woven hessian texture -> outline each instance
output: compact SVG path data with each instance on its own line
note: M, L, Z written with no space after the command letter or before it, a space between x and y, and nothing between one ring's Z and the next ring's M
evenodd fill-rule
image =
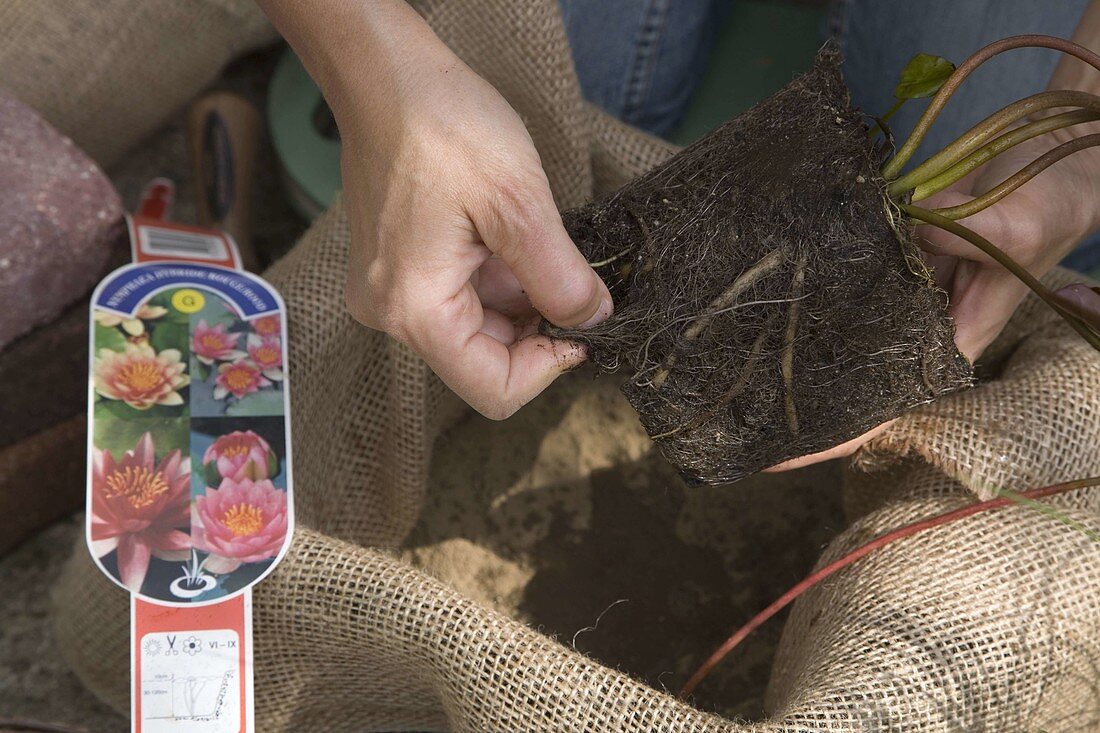
M1034 511L1012 508L977 516L897 544L847 569L796 604L775 663L766 720L752 725L719 719L600 664L432 578L396 554L423 509L433 442L461 411L457 403L414 355L388 338L358 325L343 310L343 287L348 231L338 202L266 276L282 291L290 311L298 531L286 560L255 592L257 730L264 731L804 731L1062 731L1095 729L1099 720L1100 550L1080 533ZM849 505L858 520L825 551L822 563L890 528L957 507L999 484L1019 489L1099 473L1100 360L1032 303L1021 310L994 350L994 378L985 385L914 411L877 442L862 471L850 477ZM607 191L669 155L669 147L609 120L582 103L554 0L440 0L421 7L434 28L465 60L500 88L530 127L560 206L570 206ZM120 710L128 709L127 599L94 568L80 545L55 593L59 644L88 687ZM1080 492L1056 502L1071 517L1096 529L1096 492ZM51 19L32 19L26 3L25 27L53 27ZM192 60L199 50L186 48L177 63Z
M214 79L226 62L238 54L278 38L253 0L6 0L0 4L0 87L29 105L105 168L112 166L126 150L168 120Z

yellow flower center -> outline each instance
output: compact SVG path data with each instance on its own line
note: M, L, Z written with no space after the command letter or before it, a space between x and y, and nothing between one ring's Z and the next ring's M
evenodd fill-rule
M277 360L279 356L278 351L272 347L268 346L262 346L255 350L257 361L264 363L271 363Z
M161 495L167 492L169 488L161 473L153 471L145 467L129 466L112 472L105 480L107 485L105 493L106 498L125 497L133 508L140 509L153 503Z
M222 522L236 537L254 535L264 526L262 509L250 504L239 503L230 507L223 515Z
M224 446L221 450L222 455L228 458L233 458L248 453L249 447L241 443L234 443Z
M160 365L152 361L127 362L120 371L120 378L131 390L139 392L148 391L162 384L164 380Z
M228 370L225 374L225 381L232 391L242 391L249 387L252 383L252 374L250 370L246 368L235 368Z
M200 340L201 344L206 348L211 349L220 349L224 347L225 343L222 337L216 334L204 334Z

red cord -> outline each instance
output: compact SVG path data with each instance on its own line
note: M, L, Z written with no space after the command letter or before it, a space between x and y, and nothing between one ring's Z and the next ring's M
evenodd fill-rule
M877 549L898 540L938 526L962 519L987 510L1013 505L1011 499L997 498L977 503L895 529L868 542L828 565L810 574L740 628L701 665L684 685L679 694L680 699L686 698L721 660L753 631L818 583ZM1024 497L1036 499L1085 488L1100 485L1100 477L1094 477L1021 492Z

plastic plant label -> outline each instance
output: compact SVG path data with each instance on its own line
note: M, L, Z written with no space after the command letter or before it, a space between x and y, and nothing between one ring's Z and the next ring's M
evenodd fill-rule
M87 514L87 544L99 569L132 596L132 730L153 733L245 733L252 730L251 588L273 570L290 544L293 516L285 306L277 293L262 279L234 267L240 261L233 240L224 234L135 217L130 221L135 262L110 273L94 291L91 302Z

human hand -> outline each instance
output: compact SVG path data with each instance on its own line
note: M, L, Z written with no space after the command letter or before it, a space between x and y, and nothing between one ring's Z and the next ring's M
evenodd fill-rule
M1036 277L1042 277L1096 227L1098 216L1096 198L1099 193L1100 157L1093 148L1063 159L994 205L958 221L990 241ZM1028 291L1027 286L971 243L930 225L917 228L922 247L929 253L938 281L950 294L949 312L956 321L956 345L973 362L1000 332ZM1038 138L1011 149L940 194L920 203L923 208L940 208L961 204L988 190L1069 136L1060 135Z
M1065 158L992 206L959 222L985 237L1036 276L1042 276L1070 252L1079 241L1095 228L1099 214L1095 203L1100 192L1100 158L1092 149ZM949 314L956 320L955 342L962 353L973 362L998 335L1028 292L1027 286L972 244L934 226L917 227L918 242L927 253L927 261L933 268L937 283L949 293ZM991 161L946 190L918 204L924 208L939 208L962 204L987 191L1065 138L1049 136L1022 143ZM777 472L849 455L891 426L892 420L834 448L787 461L768 470ZM1082 300L1088 293L1075 295Z
M387 0L326 6L327 18L304 13L296 3L264 0L269 14L296 48L327 97L341 131L344 202L351 233L346 301L350 313L364 324L387 332L416 351L451 389L487 417L503 419L537 394L562 372L584 360L583 348L536 334L541 316L561 327L586 327L607 318L613 309L610 293L566 234L532 140L518 115L497 91L460 60L403 1Z

